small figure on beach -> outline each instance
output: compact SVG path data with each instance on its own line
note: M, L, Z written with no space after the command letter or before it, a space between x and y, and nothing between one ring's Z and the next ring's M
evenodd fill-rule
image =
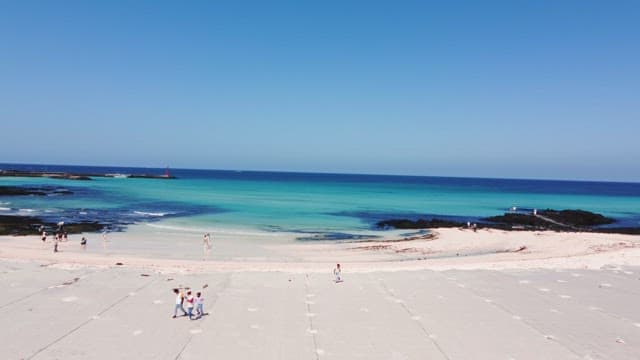
M196 319L197 319L201 318L204 314L203 308L204 300L204 299L201 292L197 292L195 301L196 305L196 311L197 315Z
M83 236L80 243L83 250L86 250L87 246L87 239L84 237Z
M102 233L102 237L103 249L105 249L106 251L107 243L107 233L106 228Z
M44 242L46 242L47 238L47 232L43 230L42 233L41 240Z
M211 247L211 238L209 233L206 233L203 238L203 252L205 257L207 257L209 254Z
M68 241L68 233L65 231L62 236L63 236L63 238L65 242Z
M475 223L473 223L472 226L473 231L476 232L477 232L477 224Z
M187 313L189 317L190 320L193 320L193 312L195 300L190 289L189 291L188 289L186 298L187 304Z
M469 222L467 222L467 227L468 229L471 228L471 223Z
M335 277L335 282L338 283L343 281L341 275L341 267L339 263L336 266L336 268L334 268L333 273Z
M184 299L184 295L180 289L176 288L173 289L174 294L176 294L175 305L174 311L173 318L176 318L177 314L177 311L180 310L183 312L183 316L184 316L188 315L183 306Z
M59 234L56 234L55 238L54 236L54 253L57 253L58 251L58 247L60 239Z
M533 216L537 216L537 209L534 208L533 211Z

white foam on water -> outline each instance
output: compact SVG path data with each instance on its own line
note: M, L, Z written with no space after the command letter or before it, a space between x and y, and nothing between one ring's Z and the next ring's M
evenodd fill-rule
M132 212L138 215L148 216L157 217L162 217L167 215L176 214L173 212L150 212L138 211L134 211Z

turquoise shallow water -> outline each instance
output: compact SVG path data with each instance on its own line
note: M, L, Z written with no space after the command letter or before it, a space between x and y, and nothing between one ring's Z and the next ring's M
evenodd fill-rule
M44 178L0 178L0 185L45 186L62 187L72 191L73 195L0 197L0 214L30 214L48 217L53 220L98 220L116 225L121 224L162 220L166 222L188 227L203 227L252 228L265 231L344 232L372 229L377 220L401 217L434 217L474 221L481 217L500 214L513 206L523 208L584 209L616 218L622 226L640 226L640 183L618 183L456 178L252 172L186 170L173 170L176 180L96 178L92 181L57 180ZM48 171L163 174L164 169L98 168L47 166ZM42 170L43 166L4 164L0 168Z

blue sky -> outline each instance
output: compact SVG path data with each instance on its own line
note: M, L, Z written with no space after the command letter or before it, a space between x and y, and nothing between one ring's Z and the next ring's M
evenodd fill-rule
M640 181L640 105L640 24L640 1L539 0L535 1L493 1L405 2L339 1L229 1L134 1L0 1L0 162L8 162L272 170L492 177L511 177Z

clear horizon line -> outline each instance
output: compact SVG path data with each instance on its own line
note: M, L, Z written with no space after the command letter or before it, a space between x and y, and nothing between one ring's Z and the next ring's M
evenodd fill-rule
M181 170L214 171L243 172L263 172L280 173L303 174L334 175L353 175L376 176L407 177L447 178L470 179L483 179L487 180L496 179L504 180L543 181L582 182L611 183L634 184L640 184L640 181L602 180L585 179L547 178L506 177L459 176L437 175L419 175L390 173L384 174L380 173L358 172L313 171L298 171L275 169L262 170L248 169L225 169L203 168L197 168L162 166L163 167L148 166L105 165L65 164L36 163L0 162L0 164L5 164L47 166L67 166L90 167L123 168L158 169L163 169L167 168Z

